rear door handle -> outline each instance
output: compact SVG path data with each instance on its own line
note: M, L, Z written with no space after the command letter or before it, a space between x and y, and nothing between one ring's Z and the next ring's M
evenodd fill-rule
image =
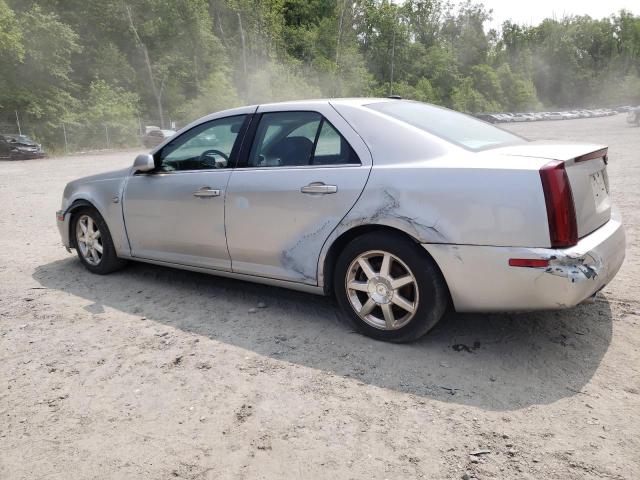
M301 193L310 194L331 194L335 193L339 190L336 185L327 185L322 182L314 182L305 186L300 189Z
M193 193L193 196L206 198L207 197L215 197L220 196L220 190L218 189L212 189L209 187L203 187Z

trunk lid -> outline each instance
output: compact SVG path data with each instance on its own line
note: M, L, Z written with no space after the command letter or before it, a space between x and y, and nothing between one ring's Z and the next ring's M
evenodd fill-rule
M611 218L611 204L609 196L609 185L607 173L607 146L595 144L568 144L531 142L527 144L516 145L497 149L504 155L536 158L563 161L571 187L574 202L579 238L586 236L606 223Z

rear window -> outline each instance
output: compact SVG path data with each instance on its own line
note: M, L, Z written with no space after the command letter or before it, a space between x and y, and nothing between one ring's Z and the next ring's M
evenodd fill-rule
M367 107L409 124L457 145L473 151L513 144L526 143L525 139L464 114L451 110L419 102L409 101L386 101L367 105Z

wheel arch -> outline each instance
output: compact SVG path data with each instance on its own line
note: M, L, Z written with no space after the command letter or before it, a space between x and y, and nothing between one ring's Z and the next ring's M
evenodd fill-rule
M392 235L398 235L410 240L420 247L424 254L432 260L440 273L448 294L450 303L451 299L450 289L442 270L436 261L427 250L423 248L419 240L405 231L394 227L382 224L367 224L365 225L358 225L343 232L333 240L319 266L321 269L320 276L323 280L323 290L326 295L331 295L333 291L333 278L335 266L338 258L340 254L349 242L358 237L367 234L375 232L385 232Z
M104 219L104 215L101 213L99 208L94 204L88 200L83 198L81 198L73 201L66 211L66 214L71 215L69 216L68 229L69 240L72 248L76 248L75 239L75 235L73 231L73 220L72 222L73 217L78 210L85 207L95 209Z

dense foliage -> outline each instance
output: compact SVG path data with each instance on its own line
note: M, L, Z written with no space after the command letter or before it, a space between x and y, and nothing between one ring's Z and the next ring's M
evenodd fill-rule
M135 137L138 126L145 122L167 127L170 120L181 125L207 112L247 103L327 96L398 95L448 106L463 111L518 111L542 108L640 103L640 18L624 11L607 19L574 17L547 21L532 27L505 22L500 32L484 30L491 14L480 4L467 2L455 8L440 0L355 0L0 0L0 125L15 122L16 112L36 136L59 145L61 124L89 138L101 135L106 126L111 131L115 143L128 143Z

